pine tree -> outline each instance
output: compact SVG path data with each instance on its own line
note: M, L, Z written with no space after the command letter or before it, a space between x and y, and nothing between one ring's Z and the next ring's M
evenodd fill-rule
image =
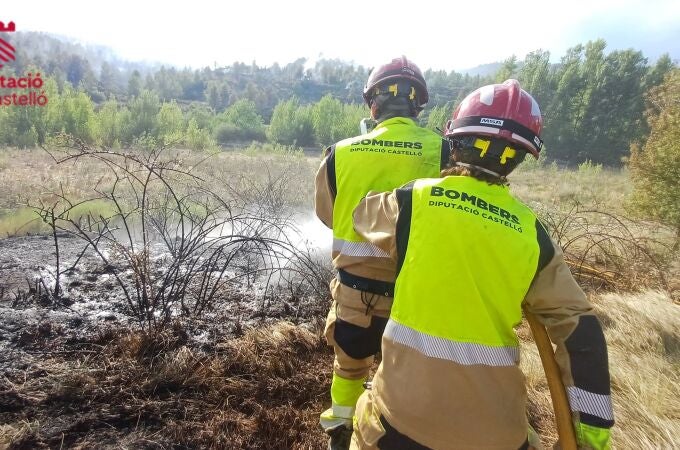
M651 130L648 140L643 147L633 146L631 154L630 167L634 190L631 199L631 206L638 212L667 224L675 229L675 249L680 248L680 190L679 186L680 174L680 97L680 69L674 69L667 76L663 84L652 90L647 99L653 107L649 119Z

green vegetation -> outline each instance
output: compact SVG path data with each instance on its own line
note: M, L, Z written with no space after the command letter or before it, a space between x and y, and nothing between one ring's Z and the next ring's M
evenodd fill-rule
M48 226L41 218L36 209L29 207L23 207L16 210L0 214L0 238L11 236L43 234L47 234L50 230ZM97 217L100 215L108 216L113 210L112 205L102 200L94 200L75 207L69 212L69 216L76 221L87 216L92 216Z
M265 67L235 63L230 66L196 70L143 66L102 58L102 54L40 34L27 32L14 36L16 46L21 49L16 62L0 71L2 75L23 76L28 73L41 73L46 82L44 88L49 104L43 108L0 108L0 145L24 148L44 143L50 134L65 131L89 143L115 147L151 147L160 144L202 149L217 145L231 147L254 141L297 146L327 146L340 139L358 134L358 120L369 115L360 95L370 69L334 60L318 60L312 68L304 57L284 66ZM550 52L539 50L531 53L522 61L515 56L508 58L493 75L484 76L429 70L424 72L430 90L430 102L421 115L421 123L431 129L442 128L457 104L470 92L480 86L513 77L518 79L541 105L545 121L544 138L551 159L574 166L587 160L610 166L619 166L628 155L631 144L643 145L650 131L644 119L645 93L659 84L674 66L667 54L650 65L642 53L631 49L605 52L606 41L598 40L570 48L557 64L550 63Z
M639 213L667 224L676 230L675 248L680 247L680 189L678 189L680 177L680 104L677 100L680 96L680 69L675 69L667 77L664 83L651 91L649 98L652 108L649 112L650 118L651 132L644 146L633 146L630 163L631 174L634 188L631 203L632 208Z

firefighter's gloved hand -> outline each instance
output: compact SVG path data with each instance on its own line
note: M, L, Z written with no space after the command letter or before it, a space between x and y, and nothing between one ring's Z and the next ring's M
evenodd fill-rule
M602 428L584 424L576 421L575 427L577 443L579 449L606 450L611 450L610 435L610 428Z

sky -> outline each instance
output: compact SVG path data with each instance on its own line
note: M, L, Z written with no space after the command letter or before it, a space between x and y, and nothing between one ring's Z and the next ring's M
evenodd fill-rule
M607 39L609 50L633 48L642 51L652 62L666 51L675 60L680 60L680 0L577 0L556 2L529 0L505 1L487 0L474 2L419 0L415 1L323 0L151 1L41 0L5 2L0 8L0 22L15 21L18 31L41 31L72 37L84 42L111 47L122 59L165 63L181 67L225 66L237 61L267 66L277 62L282 65L303 57L311 63L320 58L337 59L370 67L384 63L399 55L406 55L423 69L462 70L502 60L514 54L521 59L529 52L539 49L549 50L555 63L572 45L599 38Z

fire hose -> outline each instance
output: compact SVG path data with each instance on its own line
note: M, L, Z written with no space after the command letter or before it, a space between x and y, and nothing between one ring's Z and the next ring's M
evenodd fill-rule
M525 310L525 314L536 343L546 377L551 397L559 439L559 443L562 450L577 450L577 444L573 426L571 412L566 390L561 377L559 368L555 359L553 348L545 328L532 313Z

